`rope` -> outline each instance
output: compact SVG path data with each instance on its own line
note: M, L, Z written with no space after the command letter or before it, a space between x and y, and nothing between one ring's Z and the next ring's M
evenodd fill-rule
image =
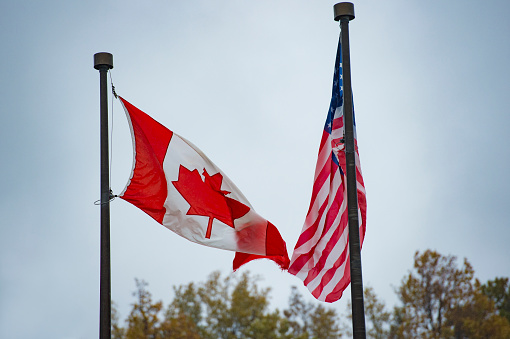
M114 98L117 98L117 95L115 91L115 86L114 88L111 72L112 71L108 70L113 94L111 104L111 124L110 145L110 156L109 177L109 181L111 185L112 166L113 154L113 137L114 119L113 121L114 115L114 107L113 102L114 104Z
M109 181L111 185L112 172L113 156L113 146L112 139L113 141L114 113L114 98L117 99L118 97L117 93L116 93L110 69L108 71L110 78L112 93L113 94L111 104L111 130L109 144L110 148L109 171ZM109 197L109 201L101 203L100 199L95 201L93 205L102 205L110 202L114 200L119 195L114 195L112 190L110 186Z
M111 70L109 70L110 79L111 83L113 97L114 96L117 100L118 96L115 90L115 85L114 87L111 73ZM112 101L113 103L113 100Z

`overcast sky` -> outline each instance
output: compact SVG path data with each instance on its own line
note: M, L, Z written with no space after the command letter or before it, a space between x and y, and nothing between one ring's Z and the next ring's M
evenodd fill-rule
M99 208L93 204L99 197L99 74L93 67L93 53L105 51L114 54L113 82L120 95L202 149L239 187L258 213L277 225L291 254L307 212L319 143L329 103L339 28L333 17L333 1L282 0L92 1L25 1L5 0L0 2L0 98L1 102L0 147L2 193L0 199L0 338L97 338L99 323ZM352 78L360 156L368 200L367 232L362 254L363 279L391 308L397 301L393 290L412 266L414 251L431 249L469 259L482 283L498 276L510 276L510 154L508 147L510 92L510 4L507 0L475 1L470 0L424 1L355 1L356 19L350 23ZM168 303L172 296L171 286L202 281L215 269L230 275L234 253L200 246L177 236L125 201L118 199L111 203L112 298L117 302L122 319L128 315L136 278L146 280L155 299ZM132 151L128 126L119 102L113 102L112 189L118 195L123 189L131 171ZM262 276L261 286L272 286L272 307L285 308L292 284L309 300L313 300L298 278L281 271L270 260L249 263L241 270ZM343 313L350 294L348 289L340 302L330 305Z

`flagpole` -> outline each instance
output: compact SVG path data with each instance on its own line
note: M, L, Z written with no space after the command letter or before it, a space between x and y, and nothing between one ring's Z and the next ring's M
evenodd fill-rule
M357 188L355 154L353 106L351 80L349 41L349 21L355 19L354 10L354 4L347 2L334 4L334 17L335 21L340 21L342 53L343 88L344 94L345 149L346 161L347 193L349 235L350 265L351 281L352 316L353 330L353 339L366 338L364 306L360 246L358 211Z
M100 318L99 339L111 339L111 282L110 259L110 207L109 203L110 199L109 166L108 117L107 71L113 67L113 55L109 53L103 52L94 54L94 68L98 70L100 74L100 174L100 189L101 193L100 200L100 233L101 237L100 244Z

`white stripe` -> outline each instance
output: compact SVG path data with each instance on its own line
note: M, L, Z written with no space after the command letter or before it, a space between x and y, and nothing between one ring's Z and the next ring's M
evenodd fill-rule
M346 265L349 259L349 255L348 253L345 261L344 261L340 267L336 270L334 275L332 279L330 281L324 288L322 292L319 296L318 300L325 301L329 294L335 289L338 284L346 275L350 275L350 272L345 272L346 268Z
M323 184L316 196L315 200L313 204L310 208L310 210L305 220L305 224L306 228L304 226L302 232L315 223L315 222L319 216L319 211L321 206L325 202L329 195L329 180L326 180Z
M324 236L321 235L325 226L325 220L327 216L327 212L335 198L330 197L328 205L321 217L318 227L312 238L297 248L295 250L292 256L291 264L301 255L309 252L311 248L318 244L318 246L311 257L312 263L308 262L300 271L300 272L304 270L309 271L308 267L314 267L318 261L331 235L339 221L338 221L346 207L346 200L344 199L339 209L340 211L335 218L332 226ZM336 172L333 181L333 186L332 193L336 193L342 184L341 176L338 170Z
M322 170L327 164L329 158L331 154L331 139L332 138L328 137L323 146L319 151L318 158L315 171L314 178L314 182L316 181L318 176Z
M324 220L326 216L327 212L327 208L323 211L322 215L319 215L319 210L323 203L328 199L329 191L329 180L326 180L316 196L316 198L305 220L301 233L302 234L315 224L318 218L320 217L317 228L312 238L297 248L295 250L292 256L291 265L298 256L304 253L307 253L316 241L315 239L320 236L320 234L322 231L321 225L324 225Z
M304 281L306 278L311 268L313 268L313 257L311 256L306 263L301 269L298 273L295 274L297 277ZM292 261L291 264L292 266Z
M334 199L337 190L339 186L340 188L341 181L331 189L331 175L336 176L337 172L338 174L340 170L336 170L328 175L322 186L317 194L313 204L310 208L308 215L306 217L304 226L301 233L302 233L312 225L314 224L317 219L320 208L325 201L329 199L327 207L323 213L326 213L331 205L331 200ZM338 183L333 178L333 184ZM334 192L335 194L329 194Z
M335 263L341 255L344 250L347 243L348 237L348 227L344 227L344 229L340 237L331 250L326 260L325 264L323 268L317 276L313 280L309 282L308 287L310 291L312 291L319 286L322 278L327 271L332 268ZM331 235L329 235L322 245L320 251L321 255L324 248ZM346 208L346 204L342 204L343 208L342 212L338 214L339 218L344 213ZM334 228L342 226L335 222L335 227L330 228L334 230ZM344 190L344 202L346 199L346 193Z
M364 195L366 195L365 187L358 181L357 182L357 190L361 192Z
M322 214L320 219L316 230L314 234L310 239L294 250L294 252L292 256L291 264L301 255L309 252L311 248L315 245L320 237L323 228L325 223L325 219L327 215L327 208L323 214ZM308 225L307 229L310 227ZM304 230L304 228L302 232L303 234Z
M324 253L324 250L331 238L333 232L339 227L340 227L339 222L343 213L346 208L346 204L342 204L342 212L337 215L337 217L325 236L321 239L311 259L313 262L310 267L315 267L318 262L321 258L323 254L328 256L325 263L323 268L317 277L310 281L307 286L310 291L313 291L319 285L322 278L327 271L332 268L333 265L341 254L341 251L335 258L335 251L339 243L344 237L348 236L348 229L346 226L335 245L330 253Z

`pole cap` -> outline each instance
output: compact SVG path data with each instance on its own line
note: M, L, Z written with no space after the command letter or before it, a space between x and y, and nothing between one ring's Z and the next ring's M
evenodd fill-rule
M113 55L110 53L105 52L102 52L94 54L94 68L98 70L103 69L101 68L112 69L113 67Z
M355 18L354 11L354 7L353 3L347 2L341 2L343 3L338 3L334 5L334 21L338 21L344 16L348 17L349 21L354 19Z

